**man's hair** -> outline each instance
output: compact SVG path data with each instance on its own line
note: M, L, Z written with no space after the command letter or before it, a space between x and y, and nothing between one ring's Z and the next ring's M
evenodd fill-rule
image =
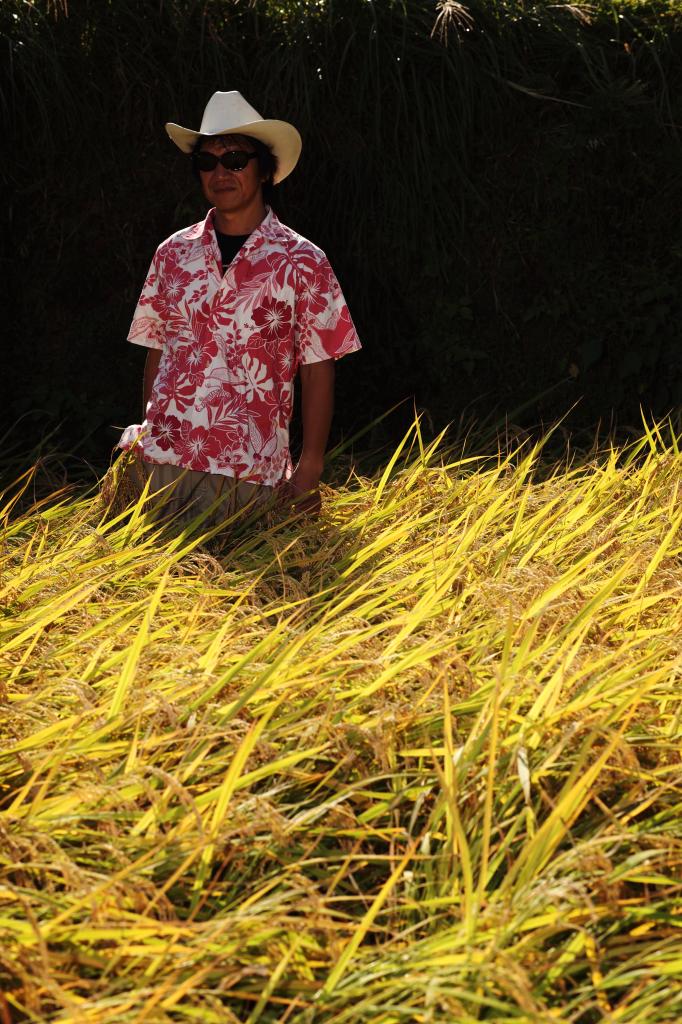
M274 195L274 179L278 166L278 159L267 144L251 136L242 134L227 133L223 136L198 136L192 151L192 155L200 151L203 142L214 138L229 139L234 139L251 146L256 154L260 174L263 179L263 199L266 204L271 205ZM192 171L197 180L200 180L200 173L192 160Z

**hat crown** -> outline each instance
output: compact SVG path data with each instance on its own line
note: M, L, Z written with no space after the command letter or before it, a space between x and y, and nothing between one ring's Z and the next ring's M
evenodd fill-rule
M213 94L205 108L200 129L200 135L206 135L227 134L233 128L263 120L262 116L246 101L238 91L218 92Z

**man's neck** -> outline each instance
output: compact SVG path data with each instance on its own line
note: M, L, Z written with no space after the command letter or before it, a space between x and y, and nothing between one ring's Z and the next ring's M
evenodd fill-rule
M256 207L242 211L229 212L215 210L213 215L214 225L219 232L228 235L247 235L257 228L266 215L267 209L263 203Z

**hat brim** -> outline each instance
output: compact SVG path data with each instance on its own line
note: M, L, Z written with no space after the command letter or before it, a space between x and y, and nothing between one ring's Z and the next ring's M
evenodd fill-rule
M302 147L302 141L299 132L289 123L276 120L260 120L246 124L227 126L221 130L208 133L191 130L170 122L165 125L167 133L173 142L186 154L190 154L199 138L223 135L247 135L258 139L270 147L277 159L278 168L273 180L276 185L289 175L298 162Z

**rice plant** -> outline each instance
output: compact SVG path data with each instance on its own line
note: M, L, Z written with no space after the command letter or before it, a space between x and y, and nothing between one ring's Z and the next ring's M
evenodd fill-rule
M2 740L0 760L0 962L5 981L0 1020L95 1022L373 1022L677 1022L682 1014L682 772L680 450L675 432L654 424L630 447L608 447L580 461L556 463L530 442L483 457L425 442L416 421L382 471L325 489L322 518L313 523L283 516L258 528L241 517L219 535L194 525L177 530L140 504L118 512L96 495L62 489L41 498L35 466L4 490L2 548Z

